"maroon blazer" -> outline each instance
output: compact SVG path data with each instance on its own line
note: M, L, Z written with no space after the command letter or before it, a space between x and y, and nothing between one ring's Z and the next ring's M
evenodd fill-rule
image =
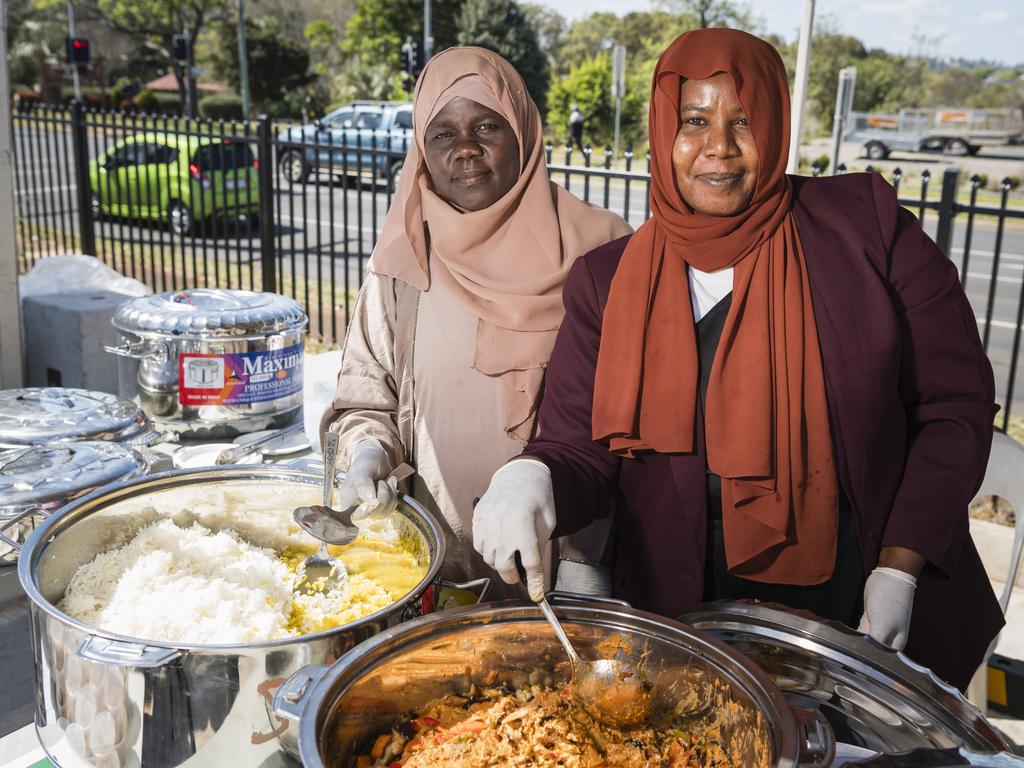
M794 177L794 210L806 260L822 358L839 480L852 505L866 574L877 565L882 546L903 546L922 554L928 562L919 580L906 654L964 688L1004 620L969 533L967 507L980 485L987 464L995 410L993 376L954 266L925 234L916 218L898 205L894 190L877 174L853 174L829 178ZM537 436L524 452L547 463L552 473L558 523L555 536L570 533L605 513L616 494L620 500L615 570L615 593L640 608L673 617L702 601L707 519L706 461L702 445L692 454L647 453L623 460L591 437L593 385L604 307L627 237L598 248L576 262L563 289L566 313L548 368Z

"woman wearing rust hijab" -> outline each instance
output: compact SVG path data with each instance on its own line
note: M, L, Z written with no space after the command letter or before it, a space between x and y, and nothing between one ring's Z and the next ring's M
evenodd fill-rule
M320 425L341 434L340 464L349 468L336 505L341 508L360 503L362 513L386 512L394 502L394 489L384 481L393 468L406 461L417 470L409 492L437 515L445 529L448 549L441 575L456 582L489 574L470 542L471 502L483 492L494 470L521 451L534 430L542 378L563 314L562 287L574 260L588 251L631 230L619 217L581 202L548 179L539 113L516 69L498 55L480 48L452 48L431 59L418 82L414 102L414 137L397 190L348 329L335 396ZM606 522L562 543L559 577L565 587L598 592L592 581L607 534Z
M563 291L567 313L549 366L538 434L521 457L500 469L476 510L473 544L506 579L516 579L514 556L536 563L537 542L587 524L613 494L620 494L615 593L642 608L673 616L707 599L748 597L781 602L856 626L964 687L1003 620L968 532L967 507L985 472L995 410L992 373L955 270L879 175L861 173L819 180L785 175L790 117L785 67L772 46L744 32L716 29L685 33L663 54L655 71L649 124L652 161L651 219L633 234L589 253L574 266Z

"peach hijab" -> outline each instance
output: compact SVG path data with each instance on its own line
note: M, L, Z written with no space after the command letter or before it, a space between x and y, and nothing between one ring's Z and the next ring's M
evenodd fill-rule
M541 116L518 72L499 55L476 46L448 49L429 60L416 86L413 117L414 133L397 189L369 266L370 271L402 280L422 291L430 290L432 280L443 281L478 320L474 369L485 376L499 377L506 386L504 404L506 433L524 444L530 437L547 362L563 317L562 287L574 260L594 248L631 232L627 224L615 214L589 206L549 180L543 143ZM449 102L459 96L476 101L506 117L519 142L521 174L511 190L488 208L473 212L459 210L434 192L423 156L425 130L431 119Z
M705 29L682 34L662 55L655 70L649 120L652 171L651 218L631 238L613 280L604 316L593 403L593 437L610 441L611 451L629 456L643 450L690 453L696 450L698 364L694 325L687 285L687 264L703 272L735 267L733 298L710 374L705 410L705 440L709 469L722 478L722 508L727 565L733 574L756 581L809 585L829 579L835 563L838 493L822 364L803 250L792 210L792 184L785 171L789 142L790 108L785 66L773 46L747 33L726 29ZM683 79L702 79L727 72L747 116L760 159L759 177L749 207L731 217L698 214L681 199L675 184L671 153L680 122L680 87Z

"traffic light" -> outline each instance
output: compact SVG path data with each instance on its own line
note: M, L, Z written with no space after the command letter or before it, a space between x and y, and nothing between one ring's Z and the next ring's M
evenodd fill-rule
M90 44L88 39L79 37L66 37L66 52L67 60L69 65L87 66L90 62Z
M188 36L184 34L175 34L172 40L172 55L175 61L186 61L188 58Z

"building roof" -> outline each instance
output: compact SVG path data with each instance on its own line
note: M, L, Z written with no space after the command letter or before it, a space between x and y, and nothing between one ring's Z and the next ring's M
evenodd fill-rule
M157 91L179 91L177 80L172 71L145 84L146 89ZM230 93L231 89L227 85L219 83L215 83L199 80L197 83L197 90L212 93Z

